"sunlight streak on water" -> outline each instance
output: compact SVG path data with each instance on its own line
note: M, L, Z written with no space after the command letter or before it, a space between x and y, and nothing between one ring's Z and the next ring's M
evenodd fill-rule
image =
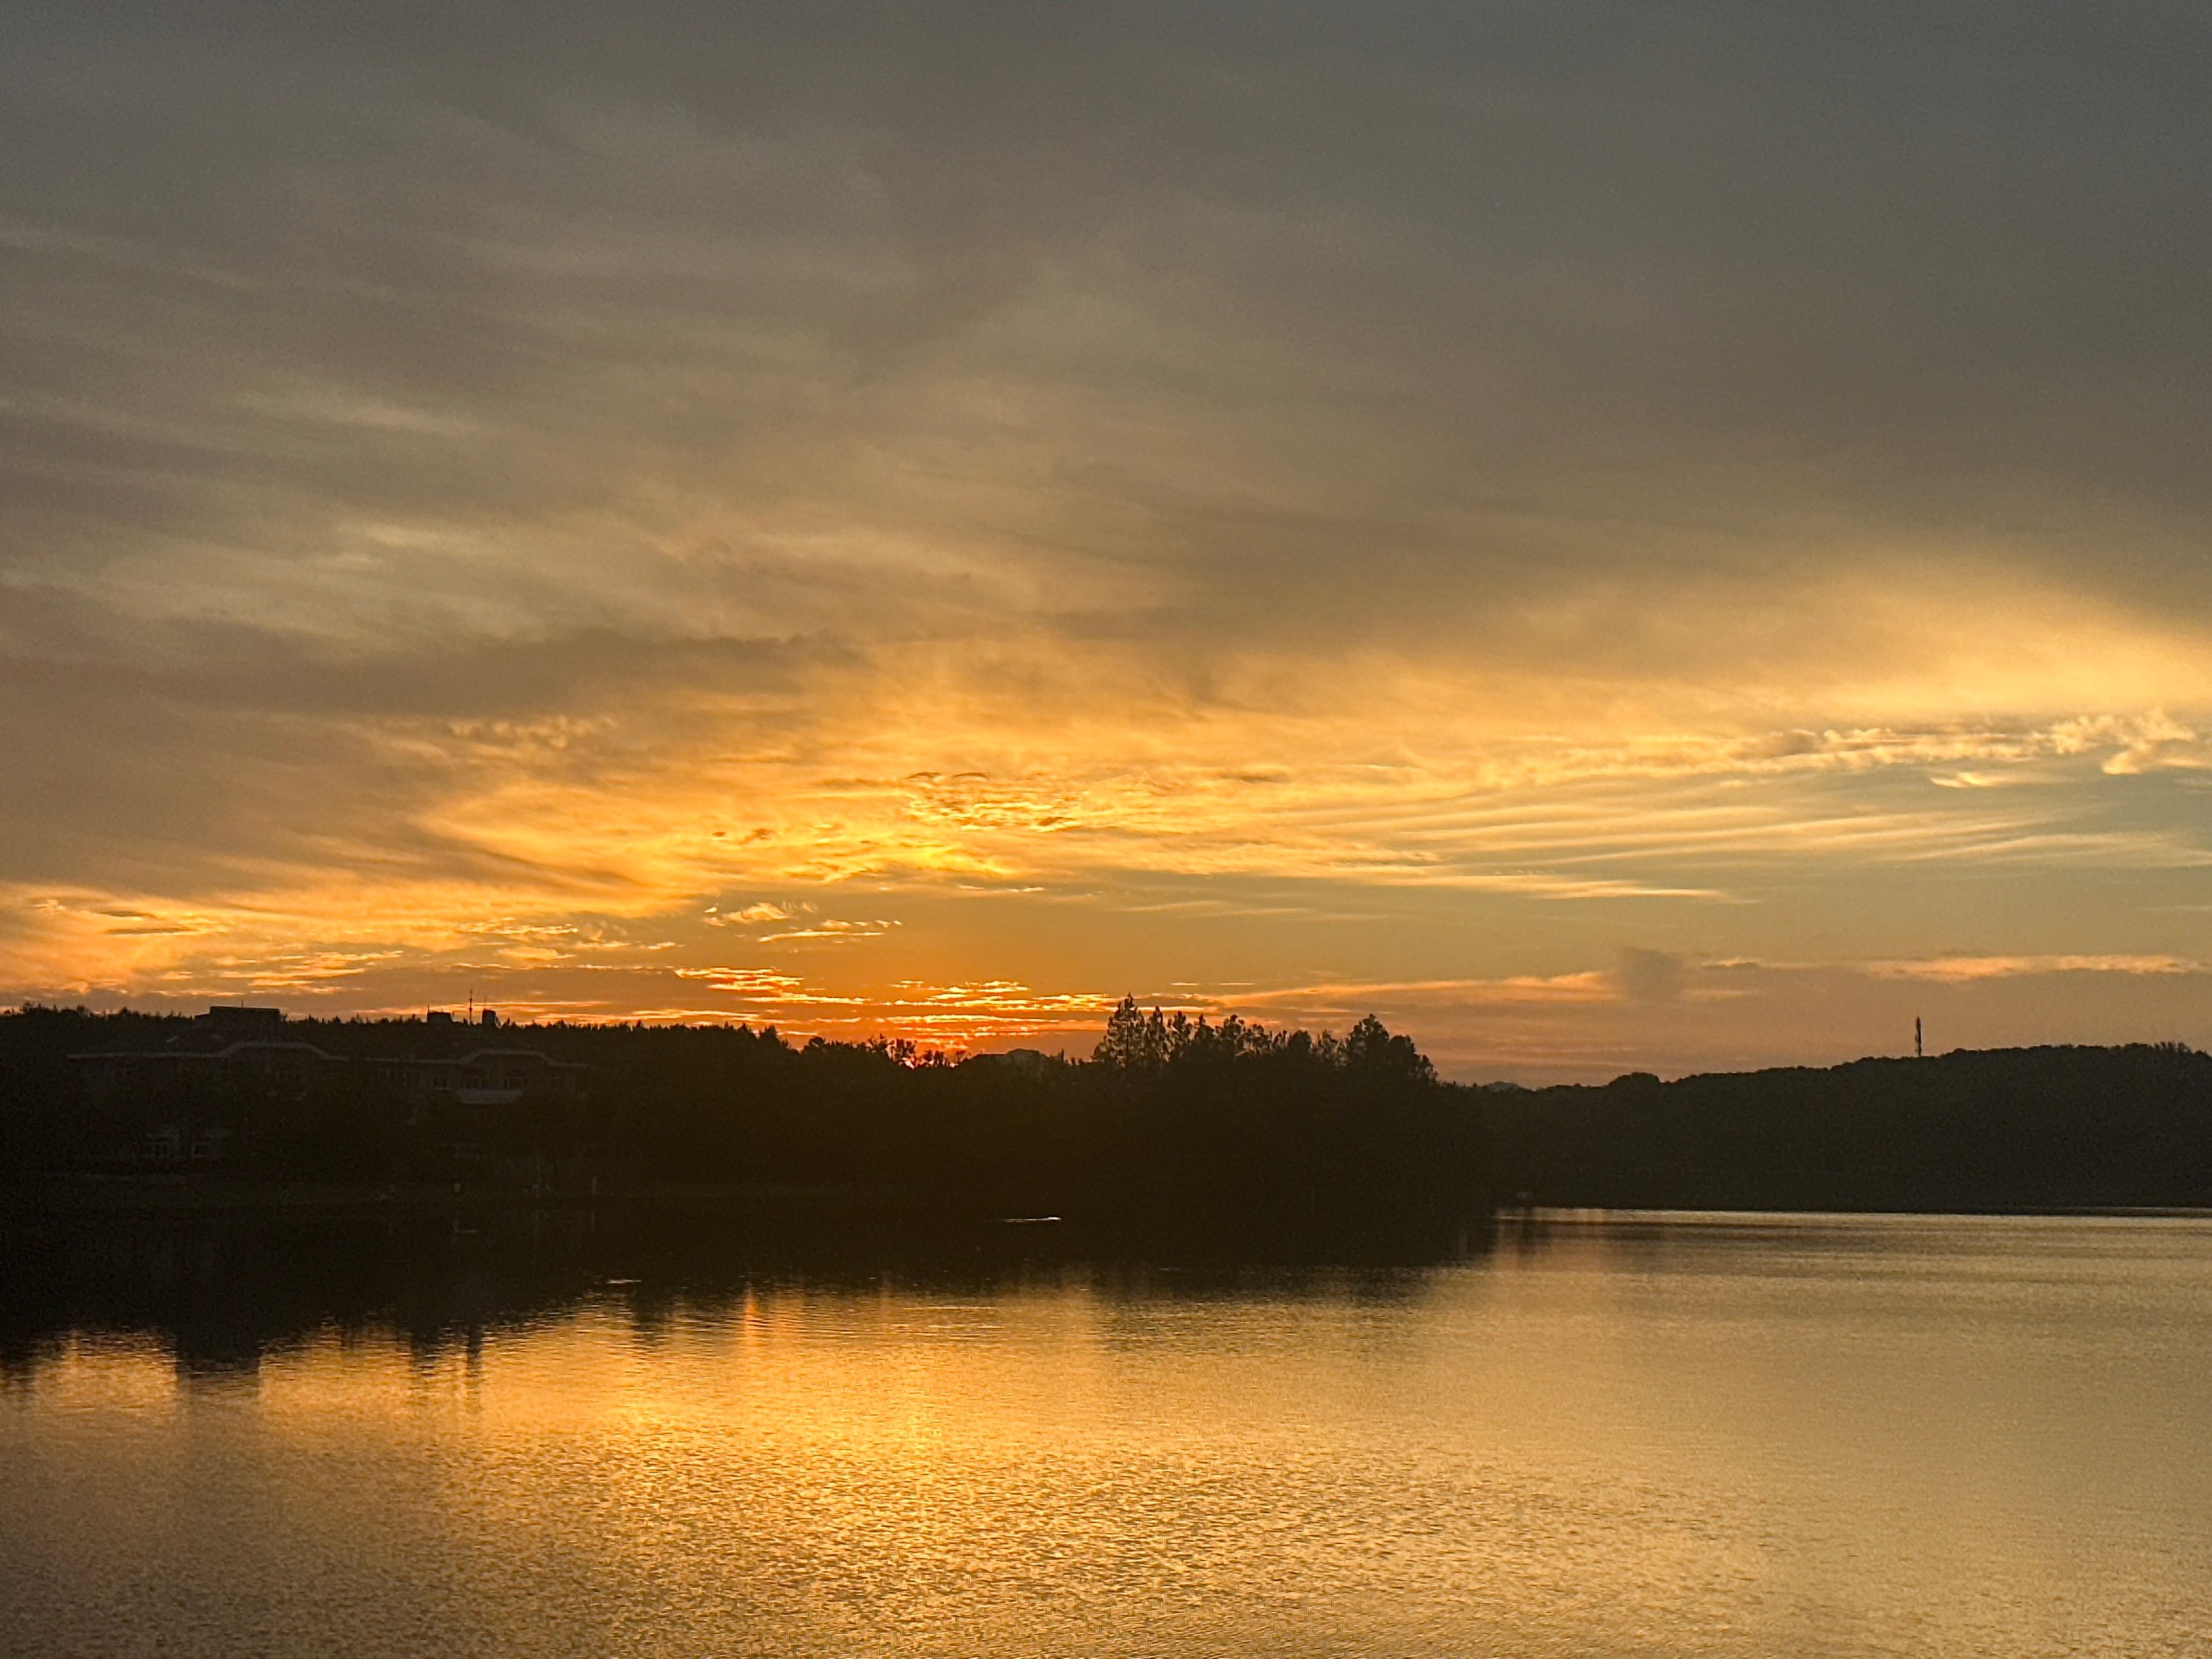
M2151 1655L2199 1652L2212 1608L2211 1226L2188 1221L1620 1218L1509 1228L1496 1254L1456 1267L1301 1280L1056 1270L985 1293L922 1285L830 1290L788 1278L710 1301L613 1287L567 1313L421 1355L391 1340L327 1334L231 1375L185 1375L149 1342L81 1336L0 1401L0 1634L22 1653L875 1654Z

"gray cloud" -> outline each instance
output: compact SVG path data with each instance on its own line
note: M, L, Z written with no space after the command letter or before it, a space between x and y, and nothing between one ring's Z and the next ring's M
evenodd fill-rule
M33 884L102 883L193 897L255 889L286 870L298 876L346 871L392 880L427 878L564 883L558 869L523 870L468 840L423 826L435 808L477 785L482 769L498 762L582 787L711 736L702 700L744 698L755 744L807 740L801 695L809 677L837 667L839 652L792 644L625 635L605 629L506 641L434 640L418 648L347 653L289 635L237 624L172 623L132 634L100 610L64 594L17 589L0 624L0 769L12 782L0 795L0 838L8 879Z
M2191 8L2123 7L2087 31L1974 9L1492 7L1212 10L1176 22L1107 8L1024 15L880 8L668 7L614 21L597 8L392 12L303 27L279 9L86 12L22 23L11 58L5 259L17 319L4 343L15 563L194 568L219 546L285 586L353 520L609 517L636 528L686 499L766 544L814 525L863 542L890 526L985 542L1002 559L1085 556L1146 572L1177 595L1158 610L1297 630L1320 605L1387 627L1601 574L1633 585L1690 571L1750 580L1870 541L1978 542L2112 592L2201 605L2212 307L2203 294L2212 130L2186 66L2212 43ZM517 608L586 608L592 574L550 549L507 557Z
M1687 980L1686 966L1680 957L1665 952L1635 947L1621 947L1614 978L1624 995L1638 1001L1674 1001L1680 1000Z
M1047 737L1121 699L1152 722L1069 769L1158 791L1179 721L1206 763L1295 771L1312 741L1411 781L1400 802L1316 807L1375 867L1454 868L1449 811L1413 785L1480 772L1464 750L1507 726L1562 742L1922 721L1934 732L2047 732L2063 718L2181 704L2212 621L2212 147L2203 7L1482 4L1060 6L489 4L16 6L0 29L0 880L155 895L251 894L288 870L507 882L517 872L441 813L501 777L611 796L734 751L884 770L1000 765L1014 817L1079 797ZM1622 785L1616 847L1548 806L1486 878L1726 889L1747 902L1620 957L1616 982L1656 1023L1695 961L1829 924L1881 956L1851 856L2134 860L2124 905L2083 874L2066 900L2069 951L2171 945L2203 822L2191 778L2050 772L2048 745L1944 762L2039 771L2047 795L2001 811L1927 788L1922 763L1876 757L1767 795L1685 804ZM2047 949L2046 890L2016 875L2001 905L1927 887L1967 943ZM898 720L917 706L949 708L946 752L902 753ZM1582 927L1563 972L1605 960L1624 923L1607 910ZM1449 964L1458 943L1401 919L1388 949ZM590 890L616 878L554 866L527 878ZM1233 835L1308 834L1289 807ZM2124 697L2104 664L2150 664Z

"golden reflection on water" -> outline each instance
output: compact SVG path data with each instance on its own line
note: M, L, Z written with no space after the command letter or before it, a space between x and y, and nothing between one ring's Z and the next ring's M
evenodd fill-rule
M226 1378L184 1377L156 1345L80 1338L0 1405L0 1627L23 1652L636 1654L2142 1654L2202 1652L2212 1571L2211 1228L2194 1223L1837 1221L1613 1223L1510 1231L1496 1255L1450 1269L1296 1283L1066 1272L987 1292L891 1285L860 1292L766 1283L707 1304L611 1289L570 1314L419 1355L392 1340L325 1336Z

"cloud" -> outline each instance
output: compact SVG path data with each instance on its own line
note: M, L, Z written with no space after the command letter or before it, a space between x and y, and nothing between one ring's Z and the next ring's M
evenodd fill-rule
M879 938L899 925L896 920L878 919L863 921L826 919L805 927L761 935L762 944L805 940L831 941L843 943Z
M1668 1002L1677 1000L1682 996L1687 980L1686 966L1680 957L1662 951L1625 946L1620 949L1614 976L1624 995L1641 1001Z
M319 1007L406 1006L493 971L509 1006L605 1013L787 995L851 1021L1077 1018L1083 987L1192 979L1305 987L1328 1018L1366 995L1424 1015L1470 1056L1510 1018L1549 1066L1674 1040L1662 1016L1716 1019L1715 961L1930 962L1982 936L2045 960L2160 958L2211 856L2202 793L2212 727L2212 492L2200 453L2212 356L2197 18L2149 6L2098 35L1937 3L1897 19L1740 8L1718 29L1651 8L1391 7L1363 16L1231 4L1176 18L1110 5L977 18L864 4L543 15L498 0L447 20L241 8L216 33L158 6L49 10L15 28L0 82L0 270L11 300L0 353L0 986L27 994L179 995L270 976ZM1683 977L1613 948L1621 936L1665 939ZM2030 972L1971 984L2027 996Z
M1955 984L2034 975L2090 974L2136 975L2212 975L2212 968L2201 961L2170 955L2060 955L1952 956L1915 960L1876 962L1865 964L1862 971L1875 978L1927 981Z
M1412 981L1353 981L1274 987L1237 988L1182 1000L1225 1012L1274 1012L1278 1018L1311 1019L1356 1018L1380 1007L1432 1009L1553 1006L1600 1003L1618 1000L1618 988L1607 975L1588 970L1553 975L1512 975L1496 978L1462 978Z
M721 911L719 907L709 907L705 918L708 925L721 927L757 926L792 921L801 913L801 908L791 908L772 902L761 901L732 911Z
M1019 981L1003 979L945 982L907 979L890 982L866 997L840 996L796 974L763 968L679 969L678 977L702 982L731 1000L721 1007L658 1010L662 1017L690 1019L743 1016L776 1018L796 1033L853 1039L884 1033L910 1036L957 1051L1027 1036L1090 1031L1102 1024L1115 1000L1095 993L1039 992Z

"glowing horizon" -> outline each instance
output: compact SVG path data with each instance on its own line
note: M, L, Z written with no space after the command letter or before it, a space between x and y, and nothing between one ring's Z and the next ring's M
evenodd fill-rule
M1931 1045L2212 1038L2212 491L2202 459L2212 364L2196 24L2164 15L2088 43L1938 6L1905 21L1739 17L1729 46L1633 8L1535 23L1505 7L1390 10L1360 32L1230 7L1171 28L1114 14L908 24L866 8L826 34L775 6L712 35L679 9L621 28L486 8L446 34L255 21L197 32L157 10L22 24L7 69L0 257L13 295L0 446L14 503L0 546L0 997L172 1008L243 995L324 1014L483 1001L528 1017L748 1019L799 1033L1085 1048L1118 998L1337 1028L1373 1011L1460 1078L1557 1079L1847 1058Z

